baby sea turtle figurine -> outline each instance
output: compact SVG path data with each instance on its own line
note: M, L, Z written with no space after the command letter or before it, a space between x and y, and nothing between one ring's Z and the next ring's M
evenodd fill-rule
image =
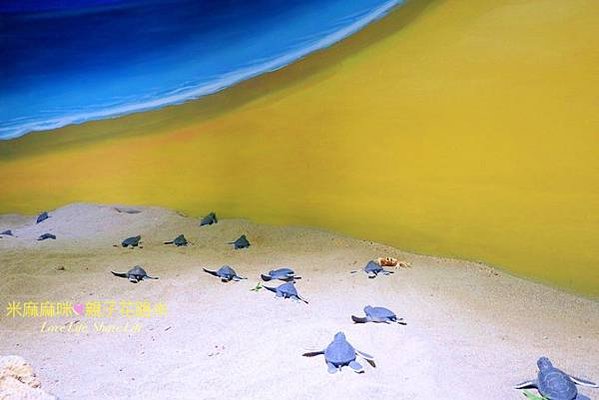
M48 213L45 211L38 215L36 222L36 224L38 224L44 221L49 218L49 217Z
M200 226L210 225L218 223L218 220L216 215L214 212L210 212L210 213L202 218L200 222Z
M6 230L0 233L0 235L7 236L14 236L13 231L9 229L10 230Z
M351 316L352 320L356 323L364 323L369 322L386 323L388 324L392 322L404 325L408 324L401 318L398 319L395 313L388 309L383 307L373 307L369 305L364 308L365 317L361 317Z
M203 268L204 271L212 275L216 276L220 278L222 282L228 282L232 280L237 281L248 278L241 277L237 275L233 268L229 266L225 265L220 268L216 271L209 270L205 268Z
M136 266L131 269L125 273L119 273L112 271L111 272L114 276L128 278L131 283L137 283L145 279L160 279L157 277L153 277L148 275L144 269L140 266Z
M385 270L383 267L376 262L371 260L367 264L363 269L363 270L367 275L370 279L374 278L380 274L388 275L394 273L394 271ZM353 271L350 273L355 273L359 271Z
M41 235L36 239L39 241L41 241L49 239L56 240L56 236L53 234L49 233L45 233Z
M263 287L268 290L276 293L276 297L289 298L296 300L302 301L308 305L308 301L299 296L297 291L293 282L286 282L275 288L264 286Z
M125 248L129 247L133 248L139 246L141 241L141 235L138 235L133 237L129 237L122 241L121 245Z
M228 244L233 244L235 249L241 249L250 247L250 243L246 237L245 235L241 235L238 239L232 242L228 242Z
M296 279L301 279L301 277L295 275L295 273L292 269L284 267L269 271L268 274L261 274L261 278L265 281L269 281L275 279L286 281L292 281Z
M334 339L324 350L313 352L304 353L303 356L310 357L324 354L329 373L335 373L344 366L348 366L353 369L356 373L360 373L364 372L363 366L356 361L357 356L359 355L365 359L370 364L374 367L376 367L373 357L365 353L355 349L346 339L344 333L339 332L335 334Z
M187 246L188 242L184 235L182 234L178 236L173 240L164 242L164 244L173 244L177 246L177 247L186 246Z
M590 400L589 398L579 393L578 392L576 385L586 386L595 388L599 387L597 384L586 380L569 375L562 371L554 367L547 357L540 357L537 362L538 371L537 379L523 382L515 386L516 389L536 388L542 396L550 400Z

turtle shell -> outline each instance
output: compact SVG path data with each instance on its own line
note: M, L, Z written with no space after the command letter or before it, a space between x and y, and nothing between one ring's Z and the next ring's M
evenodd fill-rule
M294 284L290 283L284 283L277 288L277 291L286 296L298 296L298 292L297 291Z
M340 332L335 335L334 341L329 344L325 350L325 360L331 363L336 366L342 366L348 364L356 359L356 351L347 341L343 333Z
M136 266L134 267L128 271L128 275L130 275L134 276L138 279L142 279L147 276L147 274L145 270L140 266Z
M177 246L185 246L189 243L188 242L184 235L182 234L178 236L173 240L173 244L174 244Z
M368 306L364 308L364 310L365 314L375 319L389 319L393 320L397 318L395 313L388 309L383 307L372 307Z
M284 267L285 268L281 268L269 271L268 275L274 279L284 278L287 278L294 275L295 273L292 269Z
M250 242L247 239L245 235L243 235L233 242L235 250L236 249L241 249L246 248L250 246Z
M43 212L37 217L36 222L38 224L44 221L49 218L49 216L47 212Z
M383 269L379 264L371 260L371 261L367 262L369 263L364 267L364 271L368 273L368 272L377 273L381 272Z
M125 247L130 246L134 247L138 246L141 239L141 237L139 234L138 236L130 237L122 241L122 246Z
M201 219L200 226L208 225L212 225L213 224L218 223L218 220L215 213L213 212L210 213Z
M538 375L538 390L543 396L552 400L572 400L576 398L578 393L576 386L569 376L562 371L556 368L551 368L547 370L540 371Z
M235 275L236 277L236 272L229 266L225 266L227 265L223 266L217 271L218 276L226 278L233 278Z

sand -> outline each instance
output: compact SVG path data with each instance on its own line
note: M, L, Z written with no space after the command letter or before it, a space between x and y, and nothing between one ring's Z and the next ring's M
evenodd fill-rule
M131 207L140 213L117 212L114 206L75 204L50 212L51 218L37 226L33 216L0 216L0 231L11 227L17 236L0 238L0 302L3 308L11 301L71 301L76 304L102 300L127 300L166 304L166 315L147 318L124 317L10 318L2 314L0 321L0 355L17 354L32 363L43 385L43 389L63 399L308 399L376 398L381 399L516 399L524 397L510 386L534 375L536 358L547 354L558 366L573 374L599 379L599 303L509 275L481 264L409 254L388 246L309 228L260 225L246 220L222 220L216 225L199 228L198 220L158 207ZM366 373L358 375L347 369L335 375L328 374L323 358L304 358L301 353L325 347L337 331L344 331L354 346L375 356L377 368L366 367ZM270 291L251 291L258 281L258 274L279 266L291 266L304 278L296 285L309 304L274 298ZM366 304L386 306L405 318L409 325L353 324L349 315L358 315ZM393 256L410 262L412 267L370 280L362 273L348 273L379 256ZM109 270L125 270L138 263L160 279L134 284L111 275ZM217 268L226 263L249 280L225 283L201 271L202 267ZM101 333L94 331L93 322L118 325L140 323L140 332ZM112 246L127 236L142 234L143 249L126 249ZM161 244L182 232L194 244L183 249ZM245 233L253 244L249 249L235 251L226 243ZM49 325L63 325L76 321L72 332L40 332L44 320ZM56 233L58 240L38 242L34 239L43 232ZM88 325L88 332L74 332Z

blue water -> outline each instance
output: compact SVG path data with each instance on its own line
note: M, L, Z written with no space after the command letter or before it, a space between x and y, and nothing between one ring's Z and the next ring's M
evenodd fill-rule
M179 103L213 93L241 81L282 67L314 51L333 44L387 13L402 0L163 0L0 0L0 139L14 138L33 131L52 129L70 124L117 116Z

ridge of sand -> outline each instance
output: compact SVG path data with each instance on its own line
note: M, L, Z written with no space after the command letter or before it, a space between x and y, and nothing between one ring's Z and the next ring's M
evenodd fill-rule
M222 220L217 225L199 228L198 220L156 207L130 207L142 211L136 214L115 211L115 206L74 204L50 212L51 218L37 225L34 217L0 216L0 229L13 229L17 237L0 239L0 299L3 308L11 301L62 301L83 302L100 300L164 302L168 307L167 316L144 319L74 317L70 318L20 318L0 317L0 354L18 354L31 362L47 390L63 399L218 399L225 398L257 399L355 398L404 399L517 399L523 396L510 386L535 374L535 361L541 355L548 355L562 370L599 380L599 303L509 275L481 264L409 254L391 247L308 228L265 226L242 220ZM329 376L322 358L303 358L300 353L325 347L337 331L344 331L354 346L375 356L377 369L366 367L366 374L356 375L348 370ZM304 278L296 285L310 305L275 299L269 291L252 292L260 273L279 266L291 266ZM140 333L59 333L39 332L44 319L53 324L93 325L94 321L117 324L139 322L143 325ZM394 275L372 279L348 271L362 267L368 260L381 256L393 256L412 262L412 268L398 270ZM406 319L408 326L351 323L350 314L359 315L366 304L387 306ZM125 270L138 263L161 279L135 285L111 275L109 269ZM225 284L200 270L204 267L216 268L226 263L249 280ZM144 249L125 249L111 245L133 234L142 234ZM245 233L253 244L249 250L235 251L225 243ZM183 232L193 245L185 249L160 244ZM44 230L56 233L58 240L38 242L34 239Z

